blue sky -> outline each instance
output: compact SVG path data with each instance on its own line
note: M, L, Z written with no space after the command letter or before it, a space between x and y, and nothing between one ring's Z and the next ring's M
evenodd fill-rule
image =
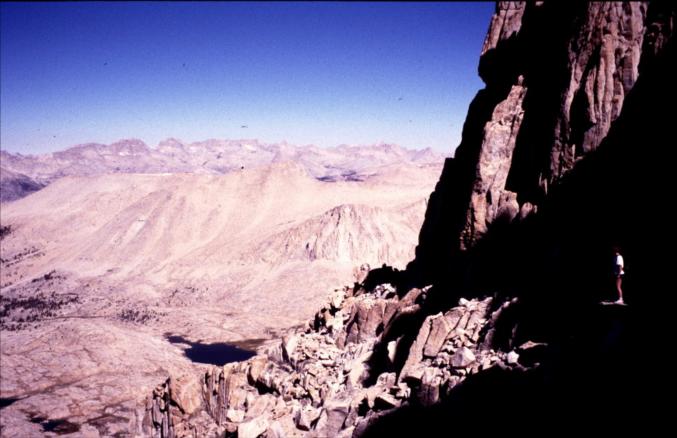
M87 142L111 143L123 138L139 138L152 146L171 136L189 142L213 138L257 138L263 141L330 146L341 144L367 144L383 141L450 152L457 146L469 102L483 85L477 74L478 55L494 8L494 3L327 3L313 2L279 3L78 2L72 3L4 3L0 5L0 147L11 152L44 153Z

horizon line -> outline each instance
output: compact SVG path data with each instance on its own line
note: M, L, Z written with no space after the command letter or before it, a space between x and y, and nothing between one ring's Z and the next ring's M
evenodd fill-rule
M341 143L331 146L324 146L311 143L302 144L290 142L286 140L274 141L261 140L260 138L222 138L212 137L201 140L193 141L187 141L171 136L160 141L154 146L140 138L134 137L121 138L108 144L94 141L79 143L60 149L48 152L36 153L25 153L12 151L5 148L0 144L0 150L9 154L22 156L26 157L31 156L43 156L65 151L80 147L93 145L104 146L112 146L119 143L136 141L151 149L155 149L163 143L170 141L174 141L182 145L190 145L214 141L241 142L254 142L264 145L278 145L283 144L298 148L309 147L316 147L324 149L330 149L344 146L349 147L367 147L385 145L396 146L403 149L414 151L422 151L429 150L435 153L445 156L452 156L452 151L439 151L434 148L429 146L421 147L407 147L395 142L391 142L382 140L371 143Z

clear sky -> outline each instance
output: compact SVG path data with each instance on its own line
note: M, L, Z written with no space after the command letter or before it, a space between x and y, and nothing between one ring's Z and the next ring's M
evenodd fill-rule
M477 74L479 54L495 3L328 3L312 2L280 3L76 2L72 3L4 3L0 5L0 146L9 152L36 153L48 152L87 142L110 143L123 138L139 138L152 146L170 136L189 142L215 138L257 138L262 141L333 146L340 144L369 144L382 141L418 148L428 147L451 153L460 141L460 133L470 100L483 85Z

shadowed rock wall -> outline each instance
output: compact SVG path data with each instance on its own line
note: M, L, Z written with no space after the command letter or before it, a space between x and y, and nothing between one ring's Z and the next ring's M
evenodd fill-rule
M643 71L662 51L674 29L674 10L664 4L601 2L587 4L574 2L499 2L483 47L478 71L486 85L471 103L464 127L462 140L453 158L447 160L442 175L430 200L425 222L421 230L416 258L408 267L419 283L431 283L448 276L463 276L463 264L457 261L459 253L473 247L492 226L522 220L537 210L552 189L581 159L597 149L619 116L629 93Z

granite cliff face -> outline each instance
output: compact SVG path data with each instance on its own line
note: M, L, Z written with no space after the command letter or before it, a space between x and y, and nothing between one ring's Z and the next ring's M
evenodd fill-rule
M671 414L659 395L672 374L658 359L669 343L661 301L671 271L659 248L673 227L669 215L653 212L669 199L672 132L675 96L674 4L636 3L499 2L482 51L479 72L486 84L471 104L457 155L448 161L429 203L415 259L404 272L385 267L371 270L353 286L336 291L307 326L260 350L255 358L213 370L197 378L171 378L149 395L139 433L164 437L221 434L242 437L319 436L412 436L438 433L442 430L485 432L513 427L528 433L582 427L614 431L635 425L650 433L668 422ZM626 307L599 305L613 293L608 260L611 244L620 244L626 257Z
M427 219L421 231L417 258L411 267L419 269L426 280L437 278L449 267L451 259L462 250L472 248L493 224L521 219L538 209L551 190L579 161L598 148L621 113L627 96L644 70L662 53L674 30L674 12L660 4L605 2L567 4L507 2L499 2L482 49L479 72L486 84L471 104L464 127L463 138L453 159L448 159L441 179L431 198Z

